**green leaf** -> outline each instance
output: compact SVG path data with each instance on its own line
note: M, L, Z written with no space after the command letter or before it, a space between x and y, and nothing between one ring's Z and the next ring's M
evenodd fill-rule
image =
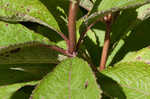
M116 0L118 1L110 0L101 0L101 3L100 1L98 6L97 2L98 4L98 0L95 2L95 5L93 9L93 10L102 11L112 10L113 11L112 7L113 8L117 10L115 11L122 9L124 9L129 8L133 6L133 7L138 5L142 5L146 3L150 2L149 0ZM95 9L96 8L98 9Z
M18 48L7 51L5 50L7 49L2 49L5 51L1 52L0 57L0 64L15 64L30 63L56 63L54 64L59 63L59 61L63 60L63 57L61 58L62 55L59 53L55 51L48 48L37 46L32 46L30 47L18 47Z
M96 80L94 76L92 71L86 62L81 59L77 58L71 58L64 61L57 66L54 71L50 73L45 77L44 78L33 92L32 96L32 99L42 99L40 98L49 99L64 99L68 98L73 99L100 99L101 96L100 95L101 92L99 88L96 83Z
M144 48L136 52L130 52L125 56L123 60L120 61L122 62L135 62L139 61L143 62L147 64L150 64L150 47L145 47L147 48ZM119 63L120 63L120 62L119 61Z
M150 96L150 83L149 85L150 77L150 65L140 62L130 62L126 63L123 63L116 65L113 68L107 69L103 71L99 74L99 82L104 93L105 94L108 96L119 99L134 99L136 96L136 99L148 99Z
M0 35L3 35L0 38L0 46L1 48L10 46L11 45L16 45L20 44L27 43L30 45L30 41L32 43L33 41L33 45L37 43L35 42L39 43L37 42L44 44L53 44L54 46L54 43L50 42L49 39L48 39L45 37L37 33L34 33L36 32L30 30L24 26L20 24L7 23L7 22L0 21L1 30L0 31Z
M60 31L58 24L51 12L49 12L49 10L45 7L46 6L42 4L40 0L20 0L22 1L18 0L1 0L0 3L1 10L0 13L0 19L2 20L14 22L23 21L37 22L38 23L48 27L54 30L59 31Z
M118 1L114 0L116 1L112 0L97 0L95 3L94 7L93 7L91 15L87 18L87 23L89 20L89 24L90 23L96 20L97 18L102 17L106 14L110 12L114 12L122 10L129 8L133 8L139 6L149 3L150 3L150 0L116 0Z
M43 45L54 45L56 44L52 42L47 38L35 32L28 29L22 25L20 24L7 23L7 22L0 21L1 30L0 31L0 35L2 35L0 38L0 64L10 64L27 63L58 63L62 58L61 59L61 54L50 49L45 47L40 46Z

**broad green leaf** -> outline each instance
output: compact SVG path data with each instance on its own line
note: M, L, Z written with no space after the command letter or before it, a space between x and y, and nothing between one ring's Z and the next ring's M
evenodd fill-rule
M34 45L35 43L35 46L37 42L38 44L38 42L44 44L50 44L54 45L54 43L50 42L49 39L48 39L45 37L39 34L34 32L35 31L32 31L20 24L7 23L7 22L0 21L1 30L0 31L0 35L3 35L0 38L0 44L1 50L3 47L7 47L11 45L16 45L26 43L30 45ZM30 43L31 41L31 44ZM33 44L32 43L33 41Z
M0 64L9 64L26 63L58 63L60 59L61 61L61 57L60 53L58 53L54 51L49 48L43 47L40 45L52 45L56 44L52 42L47 38L39 34L32 31L20 24L7 23L7 22L0 21L1 30L0 31L0 35L2 35L0 38Z
M107 69L103 71L99 74L99 82L103 91L104 91L104 94L113 98L122 99L149 99L150 95L150 82L149 84L150 78L150 65L140 62L126 62L128 63L123 63L119 64L114 67Z
M1 10L0 13L0 19L2 20L14 22L21 21L25 21L36 22L43 25L48 27L54 30L59 31L60 31L60 29L56 20L55 19L55 18L51 12L49 12L49 11L43 3L42 4L40 0L1 0L0 3Z
M97 0L95 3L95 4L92 10L92 13L87 20L90 23L96 19L97 18L102 17L106 14L112 12L114 12L122 10L129 8L133 8L139 6L149 3L150 3L150 0L116 0L118 1L114 0Z
M136 62L138 61L145 62L146 64L150 64L150 47L146 47L148 48L144 48L136 52L131 52L126 55L123 60L120 61L122 62ZM119 63L120 63L120 62L119 61Z
M43 99L41 98L48 99L100 99L101 95L100 96L101 92L99 88L96 83L96 80L94 76L92 71L86 62L81 59L77 58L72 58L65 60L56 67L54 71L50 73L45 77L44 78L33 92L32 96L32 99Z

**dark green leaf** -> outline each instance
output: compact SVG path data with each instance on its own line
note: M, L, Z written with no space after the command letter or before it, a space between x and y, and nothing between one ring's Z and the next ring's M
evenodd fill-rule
M28 93L23 91L22 88L32 86L32 87L39 83L39 80L49 72L51 71L54 66L50 64L0 64L0 99L4 99L2 98L9 99L20 99L19 97L21 97L21 99L25 99L29 99L29 94L30 96L31 92L30 93L28 89Z
M30 85L35 85L39 82L25 82L25 83L11 84L12 85L2 86L0 88L0 98L3 99L12 99L14 98L13 94L14 95L16 91L20 89L20 88L24 86L28 85L32 86ZM24 99L25 95L21 98ZM18 98L14 97L16 98L14 99L20 99Z
M127 36L127 37L120 40L119 42L121 41L123 43L119 43L122 44L118 46L121 46L121 48L117 54L116 55L114 59L113 57L113 63L115 63L119 61L125 56L127 56L125 55L131 52L134 52L139 50L150 45L149 35L150 37L149 30L150 23L149 19L148 19L144 21L137 26L131 31L127 32ZM129 32L130 35L128 35Z

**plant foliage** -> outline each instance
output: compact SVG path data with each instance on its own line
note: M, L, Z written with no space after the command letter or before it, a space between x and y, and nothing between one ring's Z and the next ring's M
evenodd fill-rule
M150 99L150 85L149 83L150 79L150 36L149 32L150 22L150 0L0 0L0 43L0 99Z

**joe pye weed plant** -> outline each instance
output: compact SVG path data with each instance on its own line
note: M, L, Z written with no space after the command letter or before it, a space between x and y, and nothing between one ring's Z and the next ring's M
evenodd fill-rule
M0 0L0 68L0 99L150 99L150 32L149 28L150 26L150 0Z

